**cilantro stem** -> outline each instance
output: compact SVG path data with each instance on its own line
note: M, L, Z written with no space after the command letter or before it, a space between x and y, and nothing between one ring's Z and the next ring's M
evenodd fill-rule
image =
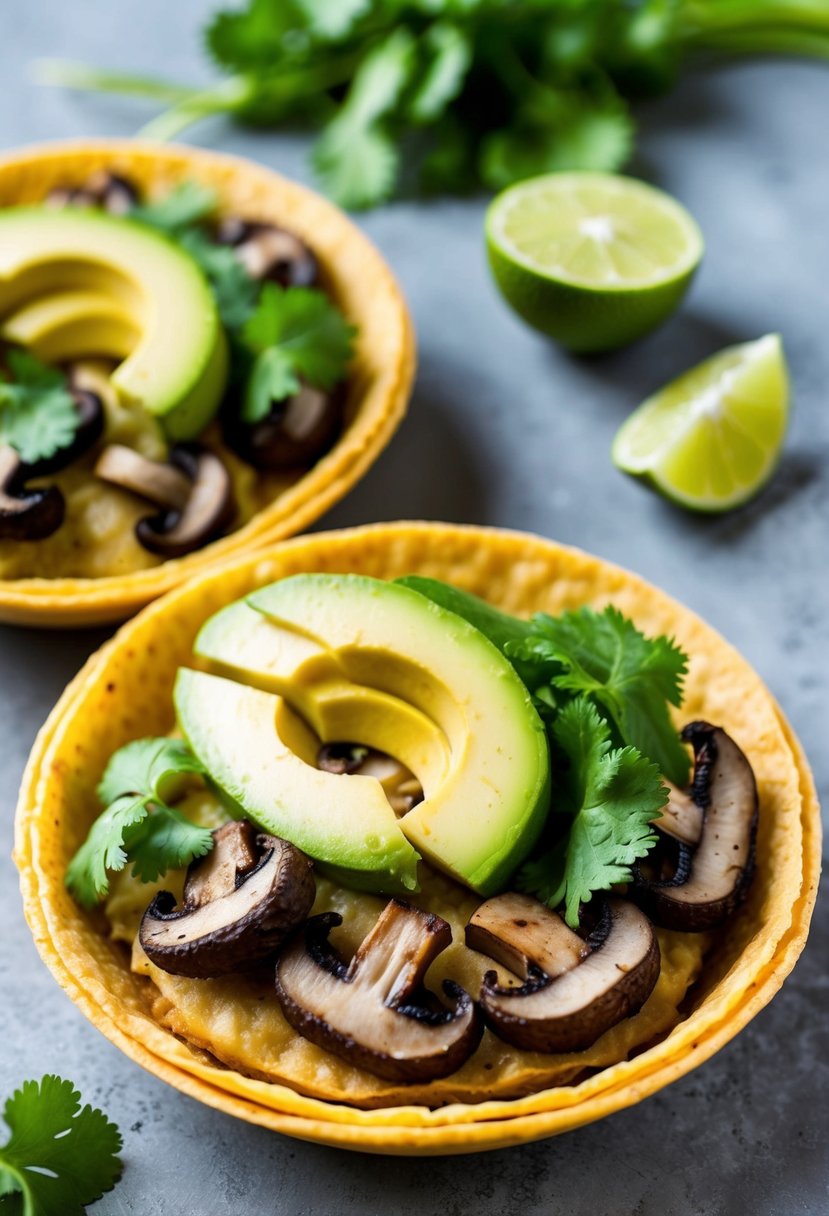
M249 79L243 76L234 76L211 89L190 91L176 103L143 126L138 133L138 137L162 141L172 139L194 123L216 114L234 112L250 101L254 92L254 87Z
M155 78L96 69L78 62L52 59L38 59L32 66L32 77L36 84L51 87L61 87L80 90L121 94L157 100L169 104L176 104L192 96L198 90Z

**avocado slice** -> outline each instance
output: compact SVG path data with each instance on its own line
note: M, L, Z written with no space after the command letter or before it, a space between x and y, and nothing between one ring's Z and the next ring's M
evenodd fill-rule
M400 831L396 817L379 782L370 777L351 776L347 780L314 767L314 737L279 696L208 673L181 668L175 681L174 700L179 723L192 749L205 766L219 792L234 814L247 816L265 830L290 841L319 862L333 866L343 882L361 889L394 893L416 890L418 854Z
M234 679L278 691L303 719L318 728L326 695L346 696L349 685L363 690L342 717L343 738L382 747L407 764L423 783L425 799L396 824L400 835L437 867L484 895L499 889L532 848L548 811L550 791L549 758L545 732L527 691L506 659L477 629L407 588L358 575L299 575L264 588L206 624L195 649ZM221 788L234 783L234 772L248 771L254 762L244 735L239 737L240 752L231 756L225 747L219 771L215 754L202 754L202 733L193 730L192 714L205 714L203 706L188 706L179 714L183 731ZM385 706L387 744L365 737L367 709ZM294 788L297 813L313 806L310 786ZM219 704L213 735L221 735L227 709ZM329 863L341 864L326 842L315 842L311 854L325 845ZM430 763L417 758L412 740L429 749ZM247 797L245 808L260 822L261 807ZM430 737L415 725L425 719L435 728ZM264 628L249 617L251 607L264 618ZM364 834L363 825L356 819L352 830ZM347 786L352 778L334 778Z
M67 359L76 361L85 355L103 352L118 360L126 358L139 342L141 334L127 306L103 292L66 291L40 297L25 305L1 324L0 335L5 341L27 347L39 359L45 362L57 362Z
M123 360L112 375L112 384L124 403L138 404L158 418L171 440L194 439L214 416L227 380L227 347L214 296L202 272L191 257L165 237L135 222L99 213L31 207L17 207L0 210L0 319L19 331L21 313L31 326L34 307L35 331L44 318L35 306L47 296L71 296L59 303L53 326L62 336L55 357L72 360L92 353ZM82 319L91 294L112 300L113 315L102 320L95 351L90 351L90 333ZM138 338L124 358L129 332L125 325L130 322ZM76 324L72 322L73 295Z

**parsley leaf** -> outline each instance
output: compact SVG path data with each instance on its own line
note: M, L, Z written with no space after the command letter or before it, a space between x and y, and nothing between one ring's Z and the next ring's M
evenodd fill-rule
M316 289L295 287L286 289L272 282L264 286L256 309L242 327L241 338L244 344L257 355L249 381L242 417L251 424L265 417L273 404L299 391L302 379L319 388L328 389L343 377L350 358L355 330L323 292Z
M568 764L560 778L559 809L572 816L565 847L560 841L550 852L521 869L518 883L554 906L565 900L565 919L571 927L578 927L580 904L589 901L593 893L630 880L632 862L646 855L656 840L650 822L667 802L668 791L661 781L659 769L632 747L612 749L608 725L587 697L577 697L560 710L552 727L552 740Z
M311 33L323 40L341 39L350 33L358 19L365 15L371 6L372 0L295 0Z
M7 352L6 359L11 376L9 381L0 381L0 442L14 447L24 462L30 464L50 458L58 451L71 445L80 425L80 416L66 384L66 378L60 371L43 363L28 351L11 349Z
M92 906L106 896L109 888L109 872L122 870L129 859L133 861L133 873L143 881L154 881L172 868L178 868L207 853L213 845L210 830L193 825L179 812L167 804L178 796L188 774L202 774L205 770L183 741L169 738L149 738L127 744L113 755L98 786L98 794L105 807L92 826L86 840L69 863L66 875L66 885L81 905Z
M72 1082L47 1074L41 1081L26 1081L7 1101L4 1108L4 1118L11 1132L9 1140L0 1149L0 1209L26 1216L83 1216L85 1208L111 1189L121 1174L122 1166L117 1154L123 1146L119 1130L102 1112L88 1105L81 1109L81 1099Z
M536 661L548 675L552 664L560 664L560 670L549 675L552 684L561 691L588 694L610 716L623 741L632 745L657 764L666 777L680 787L687 783L690 759L669 716L668 704L680 706L687 658L668 637L646 638L618 609L609 605L601 614L586 608L554 618L541 613L532 620L533 638L507 648L507 653L525 663Z

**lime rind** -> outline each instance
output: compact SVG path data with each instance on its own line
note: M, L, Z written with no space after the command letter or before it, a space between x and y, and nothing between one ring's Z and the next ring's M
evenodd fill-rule
M619 429L612 448L613 463L624 472L643 479L670 500L697 511L720 512L749 501L769 479L777 465L788 421L789 387L785 358L779 334L772 334L753 342L729 348L680 376L644 402Z

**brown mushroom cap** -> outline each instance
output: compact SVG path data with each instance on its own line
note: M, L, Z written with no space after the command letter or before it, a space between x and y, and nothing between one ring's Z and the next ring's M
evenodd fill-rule
M556 915L538 900L528 895L509 892L485 901L475 912L466 927L465 938L468 947L488 956L525 980L529 979L531 968L536 969L553 978L576 966L589 952L589 946Z
M310 859L283 839L257 833L250 823L243 821L228 824L214 832L213 851L190 866L181 907L176 909L174 895L161 891L144 912L139 931L139 942L152 963L167 972L194 978L208 978L240 970L274 953L307 916L316 894Z
M141 497L170 511L181 511L189 499L191 491L191 482L184 472L170 464L152 460L142 455L133 449L120 444L109 444L102 452L94 468L95 476Z
M236 412L223 417L223 435L228 446L246 462L259 469L275 471L309 465L322 456L332 445L342 429L344 393L342 384L328 392L305 384L296 395L274 404L266 417L253 424L245 423Z
M479 998L487 1026L499 1037L521 1049L544 1052L567 1052L586 1049L616 1023L638 1011L652 991L660 971L660 950L649 919L628 900L608 898L598 926L585 943L573 934L582 949L582 959L575 958L579 949L552 921L561 919L538 901L532 922L525 927L519 953L529 964L527 981L519 987L499 988L495 971L486 973ZM502 941L512 933L506 922L512 919L508 905L500 927L498 901L515 899L512 895L487 901L491 906L488 914L489 932ZM554 977L539 965L557 965L560 973ZM510 957L502 952L501 959Z
M216 232L216 241L233 247L240 262L251 277L260 281L273 281L284 287L313 287L319 282L319 267L316 259L308 246L293 233L269 223L245 221L235 217L228 217L220 223Z
M330 930L343 922L334 912L314 917L280 955L276 970L276 993L284 1015L296 1031L320 1047L375 1075L394 1081L426 1081L447 1076L458 1069L477 1047L483 1030L475 1006L466 992L451 981L444 981L443 990L455 1006L448 1009L420 988L429 964L451 941L451 929L443 919L392 899L348 965L343 962L327 942Z
M62 523L65 515L65 501L60 490L54 486L40 489L26 490L25 483L28 478L36 475L37 471L24 465L17 451L9 445L1 445L0 450L0 539L30 541L43 539L56 531Z
M704 931L721 925L745 897L753 875L755 842L758 816L758 795L753 771L744 753L722 729L698 720L686 726L681 736L694 747L695 769L690 800L702 817L702 830L696 848L682 842L676 846L675 872L670 878L653 881L642 877L643 866L630 894L659 925L683 931ZM648 860L649 867L659 860L659 845L656 858L652 853Z

